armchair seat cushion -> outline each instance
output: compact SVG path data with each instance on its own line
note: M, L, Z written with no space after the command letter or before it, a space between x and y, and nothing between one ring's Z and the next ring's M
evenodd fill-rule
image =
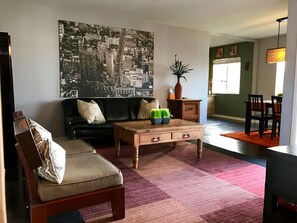
M55 184L41 178L38 185L38 192L39 196L42 201L48 201L60 198L68 197L77 194L81 194L101 189L115 186L123 184L123 178L122 174L119 169L112 164L107 160L101 156L97 154L90 154L82 156L75 156L67 157L66 163L66 167L64 177L62 184Z
M81 156L87 154L92 154L96 153L95 149L90 145L84 141L82 140L73 140L66 138L54 138L53 140L63 148L66 152L66 157L77 156Z

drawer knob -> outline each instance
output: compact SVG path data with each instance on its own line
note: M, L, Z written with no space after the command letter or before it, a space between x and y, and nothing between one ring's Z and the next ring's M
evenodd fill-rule
M154 136L151 140L153 142L159 142L160 141L160 137L155 138Z
M190 134L184 134L183 133L182 138L190 138Z

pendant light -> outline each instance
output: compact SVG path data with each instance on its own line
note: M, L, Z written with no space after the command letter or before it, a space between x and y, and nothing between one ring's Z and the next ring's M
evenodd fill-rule
M280 62L285 61L285 57L286 49L285 47L279 47L280 28L280 24L283 20L287 20L288 18L289 17L284 17L276 20L278 23L278 31L277 44L277 48L267 49L266 54L266 63L270 64Z

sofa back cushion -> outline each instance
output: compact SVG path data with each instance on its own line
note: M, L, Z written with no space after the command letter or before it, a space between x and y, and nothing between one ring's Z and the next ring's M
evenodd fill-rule
M61 102L64 114L65 117L70 116L80 116L77 106L77 99L75 98L68 98L70 99L66 99Z
M103 98L101 99L102 101L104 110L104 114L106 121L110 122L123 121L127 120L131 120L130 115L129 105L127 100L124 98Z

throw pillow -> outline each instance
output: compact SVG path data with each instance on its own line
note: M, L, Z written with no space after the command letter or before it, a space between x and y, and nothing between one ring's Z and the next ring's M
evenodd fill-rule
M38 123L35 121L31 119L28 120L29 127L32 133L35 144L38 144L40 141L50 139L48 140L52 140L52 134L42 126Z
M51 140L47 139L38 143L36 146L41 158L43 165L39 167L35 171L39 176L49 181L60 184L62 183L65 171L66 157L66 153L64 149L58 144Z
M86 102L81 100L77 100L77 102L78 110L82 118L83 117L89 123L98 123L98 124L106 122L104 117L99 106L95 101L91 100L90 102Z
M139 111L138 113L138 117L136 118L141 119L149 119L150 117L150 113L151 109L158 108L159 108L159 103L158 99L153 99L150 103L147 101L143 99L142 99L140 103Z

